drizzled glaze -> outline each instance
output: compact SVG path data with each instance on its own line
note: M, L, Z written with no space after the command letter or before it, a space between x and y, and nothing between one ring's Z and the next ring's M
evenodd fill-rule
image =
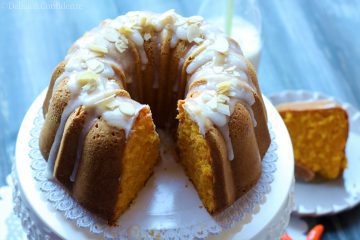
M67 85L71 94L71 100L65 108L62 115L60 125L50 152L49 161L49 170L52 176L57 154L66 122L70 114L75 111L78 107L83 106L92 113L86 118L85 125L79 141L79 150L76 163L70 180L74 181L81 156L83 142L95 119L101 116L109 124L125 130L127 137L130 133L132 125L140 110L145 106L124 96L117 96L118 89L124 89L129 84L135 84L130 73L133 72L129 44L133 43L140 57L141 69L144 70L149 61L144 48L144 41L151 39L156 42L156 49L159 50L160 46L159 39L165 35L165 31L171 31L170 47L174 48L180 40L194 44L184 57L180 60L179 67L180 72L185 61L197 53L193 60L186 68L187 78L186 96L184 108L194 122L198 124L200 132L205 136L208 129L214 125L220 129L227 145L229 161L234 157L228 126L229 118L233 112L235 104L240 101L245 105L256 124L251 107L255 102L253 93L255 88L246 73L246 64L240 48L233 41L229 39L218 29L208 24L199 16L187 18L181 16L171 10L161 14L142 12L130 12L113 20L106 20L75 42L66 58L65 72L56 80L57 84L64 79L68 79ZM122 71L123 76L119 76L113 71L114 67ZM158 89L158 80L156 76L153 87ZM178 81L174 85L174 91L178 91ZM201 84L193 84L202 79ZM152 36L150 32L156 32Z

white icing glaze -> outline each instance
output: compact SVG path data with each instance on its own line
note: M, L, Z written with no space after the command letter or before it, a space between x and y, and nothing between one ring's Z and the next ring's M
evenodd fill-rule
M53 169L65 124L68 117L75 109L81 105L88 109L94 109L95 114L86 120L85 127L79 141L83 141L95 117L102 116L109 124L125 130L127 137L130 133L133 122L139 112L144 106L128 98L115 96L119 89L127 88L127 84L131 84L130 93L136 89L135 82L132 78L134 67L132 55L129 46L131 40L139 54L142 70L144 70L149 61L144 48L144 41L151 39L156 42L155 57L155 70L159 67L160 41L170 30L171 36L170 45L171 49L181 40L194 44L180 61L179 66L179 72L181 72L183 64L190 57L194 58L187 67L188 79L186 91L187 95L183 108L198 125L200 132L205 136L208 129L215 124L222 133L227 146L229 160L233 160L233 152L227 124L237 102L242 102L249 111L256 127L256 123L251 107L255 101L253 93L255 88L246 73L247 67L240 48L235 42L230 40L217 28L204 22L202 18L197 16L188 18L182 17L171 10L161 14L157 14L145 12L130 12L113 20L106 20L77 41L71 51L66 58L65 72L57 79L57 83L65 78L69 78L68 85L72 99L64 110L58 130L49 157L49 169ZM153 87L155 89L159 87L158 71L155 71ZM206 80L201 84L188 90L191 84L200 79ZM124 73L125 79L114 73L114 66ZM77 162L70 179L75 179L78 166ZM173 87L174 92L178 91L178 80ZM153 36L148 32L154 32Z
M64 131L65 125L68 118L75 110L76 108L80 106L80 102L75 99L71 100L65 108L62 114L59 127L58 128L52 145L50 151L48 159L48 163L47 168L48 166L48 172L47 176L49 179L53 178L53 174L55 163L58 153Z
M98 118L96 116L93 112L91 113L87 113L91 116L87 116L78 141L77 151L76 158L71 176L70 175L70 180L71 182L75 182L75 181L80 163L82 156L85 139L91 128L94 125Z
M229 133L228 124L229 117L231 113L228 105L213 100L217 98L217 94L215 90L210 90L206 91L198 92L197 96L187 99L184 105L184 109L188 112L191 118L198 124L200 132L204 137L208 129L212 127L214 123L221 132L225 141L227 147L228 159L231 160L234 158L233 150ZM223 107L223 109L220 108Z

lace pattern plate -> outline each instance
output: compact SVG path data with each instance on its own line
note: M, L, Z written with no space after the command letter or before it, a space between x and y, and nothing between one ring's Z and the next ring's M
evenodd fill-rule
M276 170L278 158L278 137L270 121L269 125L272 141L271 145L263 161L263 168L262 175L256 186L222 213L214 217L209 216L192 185L174 159L174 154L170 144L162 147L161 152L163 159L156 168L154 173L129 209L118 219L119 226L111 227L85 210L56 182L48 180L46 176L46 163L40 153L38 145L39 134L43 123L43 118L38 106L32 108L34 110L32 124L28 123L29 131L28 151L27 155L30 161L31 173L36 186L42 193L42 197L47 200L48 204L62 214L66 219L82 229L101 238L110 239L145 239L152 238L173 239L203 239L211 235L216 235L238 223L244 222L245 217L250 217L261 209L261 205L265 203L267 194L269 194ZM165 138L165 143L170 141L166 135L161 134L161 138ZM266 105L270 104L266 99Z

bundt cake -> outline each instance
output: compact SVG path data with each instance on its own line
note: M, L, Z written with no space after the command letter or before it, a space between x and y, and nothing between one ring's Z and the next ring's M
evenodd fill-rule
M177 131L177 144L181 163L209 213L216 213L226 208L253 186L261 176L261 161L270 143L266 112L254 69L244 57L237 43L198 16L184 18L172 10L161 14L142 12L130 12L113 20L106 20L75 42L65 59L54 70L43 107L45 119L40 138L40 149L48 163L49 177L56 179L86 209L113 224L126 209L149 178L159 157L159 138L154 126Z
M311 181L317 176L327 179L335 179L341 175L347 164L345 149L348 136L349 126L347 112L339 105L336 102L328 100L319 100L310 102L291 102L278 105L277 109L282 117L289 131L294 149L294 154L296 165L295 171L296 177L306 181Z

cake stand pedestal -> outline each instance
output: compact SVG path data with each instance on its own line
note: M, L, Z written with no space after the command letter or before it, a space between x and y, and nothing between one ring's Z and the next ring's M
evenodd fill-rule
M38 183L35 179L42 176L35 176L31 168L31 161L29 158L31 147L39 143L31 137L38 134L39 129L33 129L32 127L44 98L44 92L33 103L25 117L19 132L16 149L16 160L14 166L12 175L14 184L14 196L15 212L20 218L24 229L29 239L103 239L107 237L103 235L96 235L85 228L80 228L75 222L66 218L63 212L57 210L52 203L47 200L44 193L39 189ZM275 169L272 175L273 179L270 185L270 191L265 196L262 203L254 208L253 213L245 215L242 221L235 223L232 228L224 231L217 235L209 236L209 239L278 239L283 234L288 223L293 205L293 194L294 178L293 173L294 165L292 147L290 139L287 130L280 117L269 101L265 97L265 101L268 113L268 119L272 126L273 131L276 133L277 149L276 151L277 157L275 164Z

